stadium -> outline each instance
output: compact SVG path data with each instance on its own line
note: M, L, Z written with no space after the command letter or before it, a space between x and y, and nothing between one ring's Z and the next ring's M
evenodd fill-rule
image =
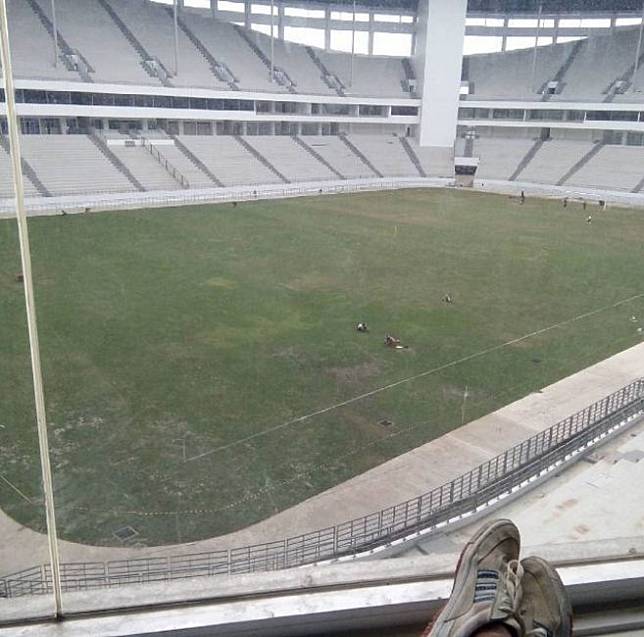
M439 601L412 591L421 569L439 577L467 526L497 510L516 517L527 540L569 571L586 634L621 634L607 609L617 599L595 595L610 567L582 586L575 569L617 560L624 579L642 581L641 500L639 459L644 456L644 11L640 0L0 0L3 36L0 106L0 566L0 635L49 634L43 619L204 599L191 585L261 597L283 589L305 567L354 593L357 606L333 614L337 634L412 635L418 632L340 632L355 627L412 625ZM281 624L217 624L210 616L196 633L167 618L129 631L89 624L77 634L327 634L321 621L314 630L305 603L296 602ZM378 556L383 582L391 575L414 610L404 621L386 604L358 597ZM602 611L612 631L592 632L593 613ZM641 604L625 626L643 627ZM548 525L535 514L552 508ZM615 583L625 607L631 598Z

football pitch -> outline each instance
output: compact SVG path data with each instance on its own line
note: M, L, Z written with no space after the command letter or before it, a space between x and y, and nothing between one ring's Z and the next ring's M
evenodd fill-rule
M220 535L252 524L642 340L644 294L644 213L633 209L607 209L533 199L522 205L509 197L448 190L408 190L248 203L36 218L29 220L59 530L64 539L104 545L121 545L114 531L131 525L143 545L170 544ZM15 221L0 220L0 508L21 523L42 531L44 522L23 296ZM386 333L400 337L404 350L384 347ZM369 333L354 330L358 321L366 321Z

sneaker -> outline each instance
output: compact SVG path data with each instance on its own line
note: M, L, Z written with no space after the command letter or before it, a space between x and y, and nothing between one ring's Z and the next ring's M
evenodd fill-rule
M521 566L519 562L520 536L517 528L510 520L495 520L484 525L463 549L457 566L453 588L448 603L434 622L429 637L468 637L478 629L491 624L502 624L517 636L523 633L516 617L521 599Z
M556 570L543 559L536 557L529 557L521 561L524 573L522 581L523 591L523 599L520 607L519 616L527 637L569 637L572 633L572 609L569 599L562 582Z

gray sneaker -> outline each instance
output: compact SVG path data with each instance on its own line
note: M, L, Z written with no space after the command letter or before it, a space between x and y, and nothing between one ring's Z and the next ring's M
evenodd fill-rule
M516 635L522 635L521 627L516 617L521 599L521 566L518 561L520 548L520 536L517 528L510 520L495 520L484 525L464 548L457 566L453 588L448 603L434 622L429 637L468 637L478 629L488 625L500 623Z
M524 573L522 578L523 598L519 612L520 619L525 628L525 636L530 637L569 637L572 633L572 609L569 599L562 582L556 570L546 561L537 557L529 557L521 561Z

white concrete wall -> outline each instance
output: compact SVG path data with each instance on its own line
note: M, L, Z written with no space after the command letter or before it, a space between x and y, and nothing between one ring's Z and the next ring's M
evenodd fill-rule
M420 123L418 137L419 145L446 148L452 148L455 140L459 98L467 0L420 0L418 7L418 25L415 60L418 88L421 98Z

